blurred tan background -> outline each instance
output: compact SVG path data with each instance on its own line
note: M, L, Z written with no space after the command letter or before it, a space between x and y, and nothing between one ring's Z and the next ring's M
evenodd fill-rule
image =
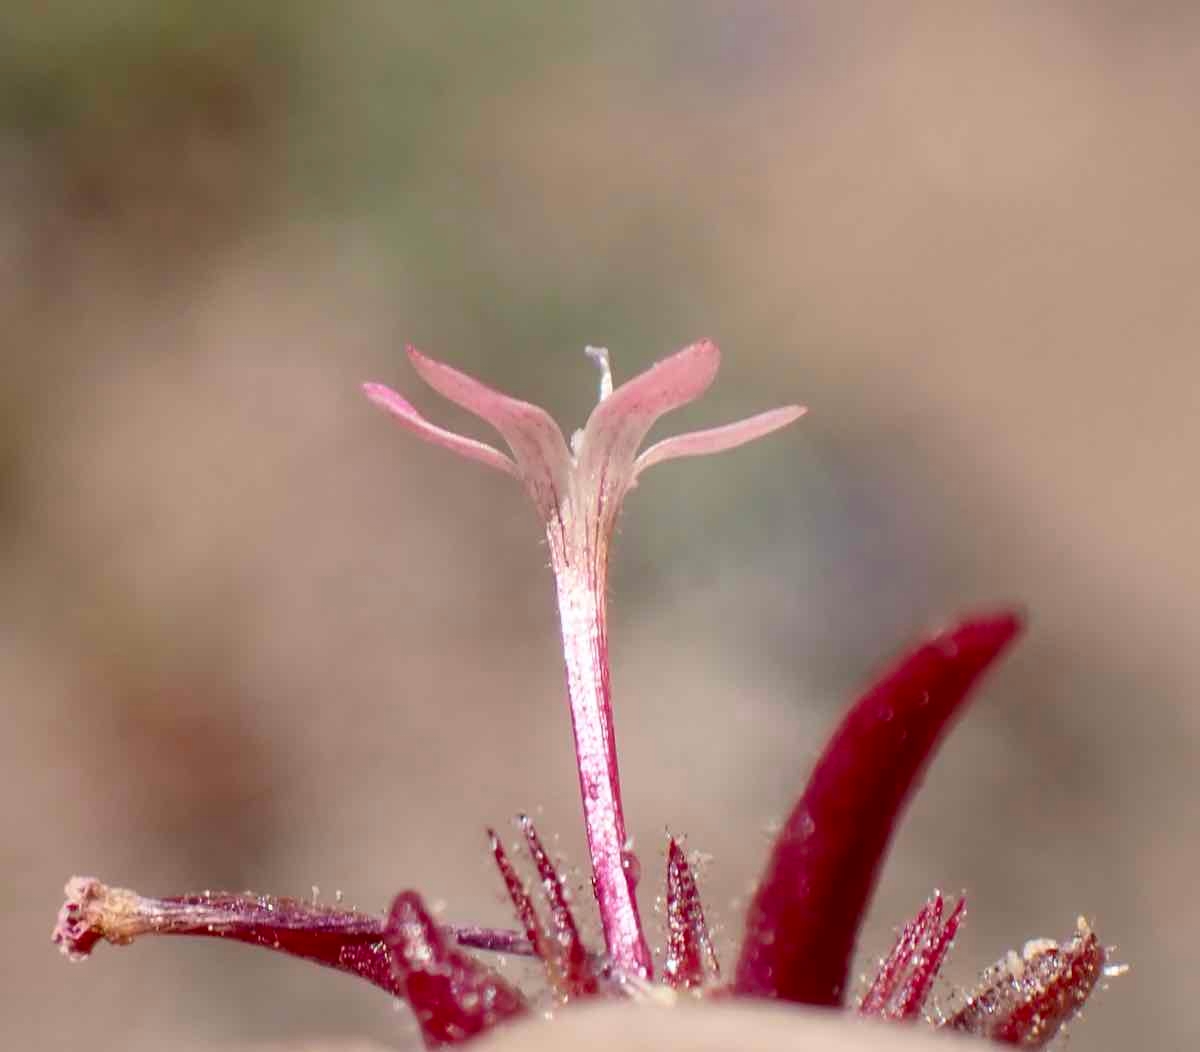
M769 839L846 701L905 642L954 612L1015 600L1031 612L1031 630L945 747L898 840L861 944L865 963L934 886L969 892L972 909L948 974L960 983L1030 936L1065 936L1085 912L1134 970L1095 1002L1072 1040L1078 1052L1194 1046L1198 942L1196 784L1200 500L1195 485L1200 393L1200 7L1191 3L937 4L182 3L56 1L5 6L0 18L0 582L3 1047L161 1050L342 1037L411 1046L408 1018L366 985L233 944L152 940L69 967L47 940L64 880L78 871L154 894L216 886L333 897L378 909L405 886L444 903L447 919L508 923L481 829L530 808L576 866L585 863L548 572L533 513L511 483L405 436L357 394L360 380L391 382L446 425L474 426L419 388L401 353L406 339L580 426L596 393L585 343L612 347L618 381L700 335L720 341L726 364L713 394L670 426L712 424L793 399L811 406L803 424L752 449L657 470L628 503L614 564L612 647L624 789L652 910L667 826L713 857L704 881L727 961Z

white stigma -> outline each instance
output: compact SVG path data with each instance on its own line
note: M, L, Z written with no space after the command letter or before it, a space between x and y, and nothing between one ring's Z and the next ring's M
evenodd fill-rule
M600 378L598 402L602 402L612 394L613 385L608 348L587 346L584 353L595 362L600 371Z

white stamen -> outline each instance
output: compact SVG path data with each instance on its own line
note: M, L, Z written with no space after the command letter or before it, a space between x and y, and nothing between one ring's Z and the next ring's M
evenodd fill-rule
M610 396L613 390L613 383L608 348L587 346L584 353L595 362L600 371L600 380L598 401L602 402Z

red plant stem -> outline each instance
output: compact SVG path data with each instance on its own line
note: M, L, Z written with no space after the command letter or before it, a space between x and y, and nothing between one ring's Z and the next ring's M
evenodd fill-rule
M604 541L569 545L553 525L547 531L555 571L568 690L586 832L593 873L593 884L609 959L618 972L650 979L652 973L651 957L642 929L631 871L636 867L626 865L626 836L612 718L604 586L606 577ZM584 557L584 565L571 565L567 559ZM563 530L586 528L586 524L563 525Z
M1011 613L964 622L911 651L852 707L829 742L778 839L748 913L745 937L734 984L737 993L817 1005L843 1004L851 955L881 863L906 801L939 742L978 678L1017 634L1020 621Z

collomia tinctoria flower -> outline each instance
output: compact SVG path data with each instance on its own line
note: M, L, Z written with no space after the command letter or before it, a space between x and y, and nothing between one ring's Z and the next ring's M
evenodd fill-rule
M518 479L534 504L547 538L557 597L569 702L594 893L604 940L602 952L585 946L562 874L527 816L518 818L522 844L538 880L526 883L495 831L487 830L490 848L519 924L514 931L438 923L415 890L397 894L386 917L288 898L212 892L156 899L79 876L69 882L53 937L73 960L86 957L101 938L120 945L147 934L205 935L241 941L291 954L359 976L410 1003L427 1046L461 1043L529 1012L538 995L520 991L467 950L534 956L543 964L550 998L563 1005L599 998L645 998L656 973L637 902L638 863L626 834L618 771L607 639L606 587L610 543L623 500L647 469L666 460L729 450L785 427L804 414L798 405L774 409L722 427L677 435L638 451L658 418L701 397L717 375L719 350L701 340L614 390L606 350L587 348L601 370L600 399L585 425L567 440L548 414L409 348L411 366L432 389L496 428L509 452L433 425L397 392L376 383L364 386L366 395L417 436ZM907 652L853 704L826 746L778 837L749 907L741 947L730 977L723 977L687 851L674 835L666 841L665 956L659 967L665 1004L673 998L743 997L846 1008L851 955L888 846L910 793L977 681L1020 632L1019 618L1009 611L966 618ZM1063 943L1041 938L1009 953L948 1011L930 1012L932 988L966 911L961 896L951 909L937 891L906 926L853 1007L859 1015L895 1021L925 1019L935 1027L1028 1047L1042 1047L1078 1012L1101 977L1119 972L1084 917Z

